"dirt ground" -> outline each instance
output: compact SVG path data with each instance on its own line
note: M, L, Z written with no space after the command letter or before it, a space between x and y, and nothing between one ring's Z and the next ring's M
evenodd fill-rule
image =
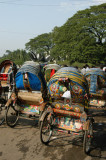
M4 122L4 124L0 126L0 160L106 160L106 117L102 116L95 116L94 119L95 119L94 128L94 135L92 147L91 151L89 155L87 155L83 152L82 143L82 139L80 139L80 138L75 141L72 140L74 139L70 136L63 135L57 138L56 136L52 138L52 139L48 146L45 146L45 145L41 143L39 133L38 121L37 120L26 119L20 118L19 122L15 128L12 128L8 127Z

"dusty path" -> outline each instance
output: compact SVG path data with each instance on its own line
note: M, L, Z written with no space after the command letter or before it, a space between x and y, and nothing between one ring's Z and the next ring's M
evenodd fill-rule
M96 122L94 125L94 139L92 147L92 150L89 156L85 155L83 152L82 145L82 141L72 143L71 138L70 136L52 140L48 146L41 144L39 136L39 129L36 122L34 120L22 119L20 120L18 125L14 128L10 128L5 124L3 124L0 128L0 160L106 160L106 117L95 117Z

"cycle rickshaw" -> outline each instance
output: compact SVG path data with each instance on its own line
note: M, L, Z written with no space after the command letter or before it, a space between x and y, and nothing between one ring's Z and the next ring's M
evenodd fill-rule
M48 64L43 67L45 78L47 84L48 86L48 83L51 78L57 71L58 70L61 68L60 65L56 64Z
M106 110L106 72L105 72L102 70L98 68L90 68L85 74L85 76L88 82L89 87L90 99L90 104L89 111L93 113L99 112L103 111L101 112L105 112Z
M0 65L0 125L4 122L5 118L5 105L8 99L10 98L11 92L13 88L14 83L13 78L14 80L13 76L14 77L17 71L17 67L16 67L15 63L14 63L10 60L7 60L3 61Z
M76 68L72 67L65 67L60 69L52 76L52 77L49 82L48 87L49 101L48 103L49 109L45 110L42 115L40 119L41 124L40 127L40 139L43 144L47 145L50 141L52 134L54 130L59 131L57 132L62 131L62 132L77 135L82 135L83 139L83 144L84 152L87 153L90 151L93 134L93 118L89 115L87 114L89 106L89 93L88 84L85 78Z
M46 86L46 82L40 68L40 64L32 61L27 61L21 66L16 75L14 80L15 82L10 98L5 105L7 109L6 110L6 122L8 126L13 127L16 125L18 120L20 116L30 118L34 118L39 117L41 113L40 110L40 106L43 105L44 105L47 93L46 92L47 88Z

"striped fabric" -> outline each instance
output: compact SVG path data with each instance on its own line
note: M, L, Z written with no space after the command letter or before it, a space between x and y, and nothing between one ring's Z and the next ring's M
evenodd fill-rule
M62 68L55 73L52 77L49 82L49 86L50 85L58 80L58 79L63 77L68 78L72 81L79 85L83 88L86 89L87 85L87 82L84 76L76 69L72 67L64 67L62 70Z
M19 89L27 89L26 87L27 85L30 89L31 90L40 91L44 92L42 91L46 88L46 84L43 74L41 73L40 66L39 64L32 61L28 62L30 61L27 62L26 61L18 71L15 78L16 82L16 87ZM25 76L27 74L28 79L26 81Z
M49 94L54 97L58 96L62 93L63 94L60 90L60 88L63 87L63 88L67 86L62 86L61 85L61 84L58 80L60 79L58 78L68 78L70 82L66 82L69 83L70 83L70 89L72 96L73 99L75 99L75 102L78 98L77 96L79 96L79 102L80 101L84 101L83 96L87 93L88 95L88 84L86 79L76 68L70 67L64 67L62 70L62 68L55 73L50 80L48 86ZM64 82L63 84L64 85ZM82 100L81 99L82 97Z

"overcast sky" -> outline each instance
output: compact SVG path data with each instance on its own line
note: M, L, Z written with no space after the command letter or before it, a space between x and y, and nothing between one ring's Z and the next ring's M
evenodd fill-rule
M106 0L0 0L0 56L1 56L6 53L4 52L7 50L13 51L19 49L25 49L25 44L31 39L41 34L51 32L55 26L61 26L71 17L79 10L83 10L90 7L90 6L97 5L104 3L106 3Z

